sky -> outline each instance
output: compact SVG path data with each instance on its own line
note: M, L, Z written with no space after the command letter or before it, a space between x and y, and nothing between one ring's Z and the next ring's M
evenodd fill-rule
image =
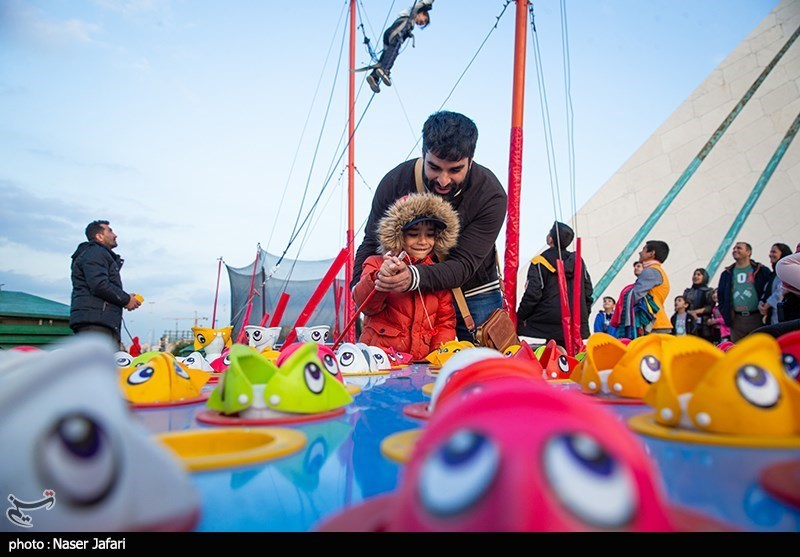
M226 268L252 264L259 245L271 253L306 260L332 259L345 247L348 224L347 137L349 62L349 1L278 2L266 0L0 0L0 287L70 304L70 258L91 220L107 219L118 236L117 252L126 260L122 273L124 290L144 295L143 307L124 314L123 342L136 335L147 344L167 330L225 324L232 317ZM534 29L527 25L523 146L519 252L523 262L539 252L554 218L567 221L779 2L773 0L551 0L533 3ZM359 245L374 191L383 175L400 162L420 155L421 126L431 113L445 108L472 117L480 130L475 160L493 171L506 188L508 180L516 2L505 0L435 0L429 27L415 30L414 44L406 43L392 70L393 85L373 96L361 72L355 73L354 234ZM371 63L369 48L379 53L382 31L410 1L358 0L355 67ZM496 242L501 255L505 248L505 228Z

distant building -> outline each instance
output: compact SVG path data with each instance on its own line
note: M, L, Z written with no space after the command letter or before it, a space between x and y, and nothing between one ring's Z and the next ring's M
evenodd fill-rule
M22 292L0 290L0 348L6 349L24 345L43 347L73 333L68 325L71 306Z

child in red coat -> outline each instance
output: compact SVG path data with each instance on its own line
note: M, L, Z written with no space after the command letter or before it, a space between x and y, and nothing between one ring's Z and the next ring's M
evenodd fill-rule
M378 224L382 255L373 255L365 260L360 281L353 289L354 304L361 306L372 292L379 272L389 272L401 252L405 252L407 264L432 264L443 259L456 243L460 227L458 216L450 204L440 196L427 193L414 193L399 199L391 206ZM456 339L455 325L456 321L451 291L423 292L418 289L401 293L376 291L362 309L364 316L363 331L358 341L368 345L410 353L415 361L422 360L442 343Z

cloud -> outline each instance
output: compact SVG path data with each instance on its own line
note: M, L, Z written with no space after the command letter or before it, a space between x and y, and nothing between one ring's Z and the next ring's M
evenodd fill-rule
M63 47L72 44L90 44L95 42L93 37L102 30L100 25L75 18L60 20L49 19L43 14L42 10L19 0L11 0L0 4L0 36L4 35L13 39L33 42L34 44L52 47Z
M32 248L39 251L62 253L73 249L74 238L83 236L83 227L92 219L83 208L60 199L39 196L20 187L7 180L0 180L0 230L0 243L9 242Z
M95 0L95 3L99 6L126 16L136 15L153 11L155 10L160 2L157 0Z
M40 277L9 271L0 270L0 283L2 289L6 291L15 291L27 293L62 303L69 304L71 292L71 282L68 276L52 280L44 279Z
M24 87L17 85L0 82L0 97L11 97L22 98L30 92ZM0 19L2 16L0 13Z
M90 23L75 19L71 19L64 21L38 21L34 28L38 35L44 40L53 44L61 44L77 42L80 43L93 43L92 35L100 31L101 27L96 24Z
M30 148L26 151L32 155L52 161L79 167L91 168L95 168L118 174L139 174L136 168L116 163L96 162L85 162L73 160L48 150L36 148Z

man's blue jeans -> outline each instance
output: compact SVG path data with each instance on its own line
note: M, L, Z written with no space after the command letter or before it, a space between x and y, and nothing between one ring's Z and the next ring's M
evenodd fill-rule
M502 296L499 290L489 292L466 298L467 305L474 321L476 327L480 326L490 315L496 309L502 307ZM457 304L454 297L453 302L455 306L456 316L457 316L456 331L458 339L464 341L475 342L473 334L467 330Z

